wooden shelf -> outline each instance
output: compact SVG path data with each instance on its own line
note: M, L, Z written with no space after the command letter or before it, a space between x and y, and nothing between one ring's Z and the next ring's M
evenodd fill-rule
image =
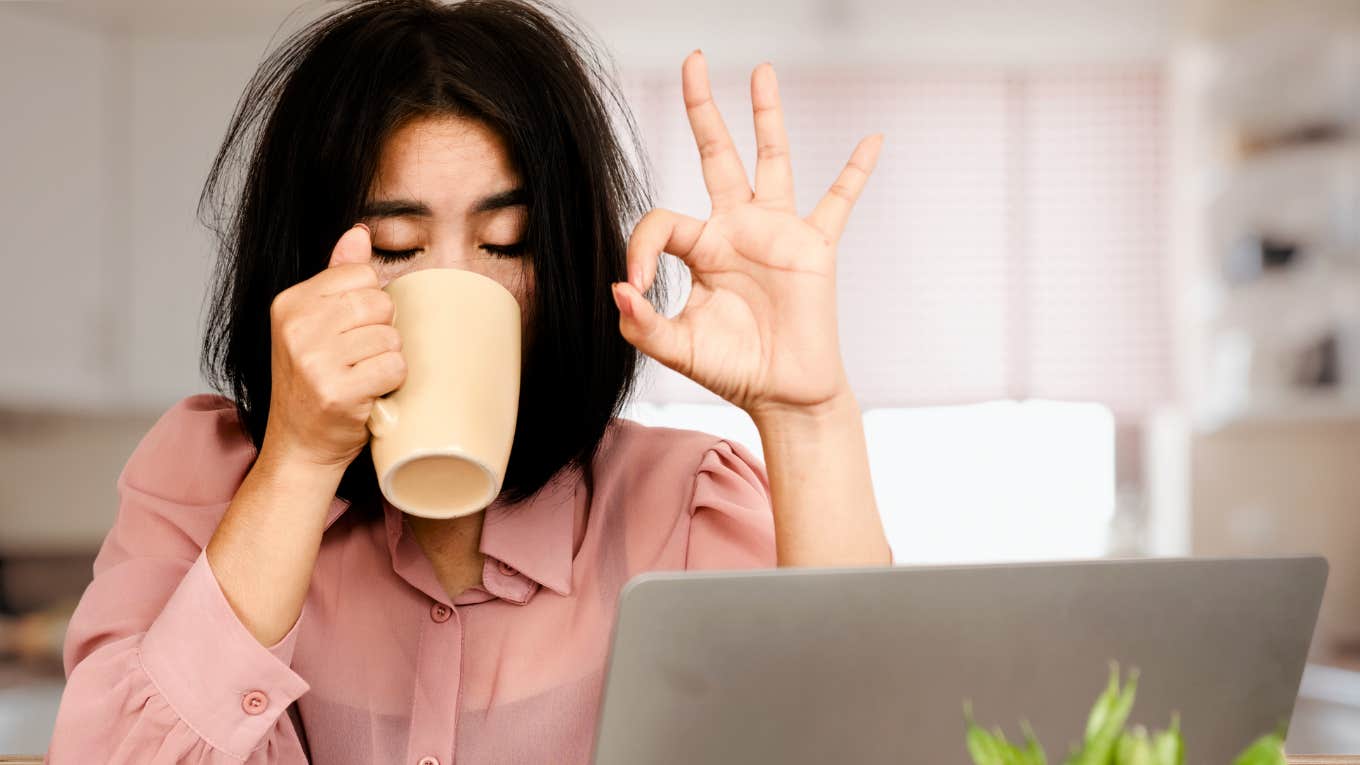
M1236 426L1275 426L1308 423L1360 423L1360 399L1348 398L1334 394L1300 394L1296 396L1251 404L1244 407L1221 410L1205 410L1197 419L1199 428L1203 431L1215 431Z
M1360 139L1350 137L1339 140L1283 146L1248 157L1224 169L1216 188L1209 191L1208 212L1213 219L1234 229L1247 227L1266 230L1273 234L1312 238L1336 236L1334 216L1338 208L1353 191L1348 182L1360 168Z
M1267 274L1253 281L1238 285L1216 284L1204 294L1202 318L1216 328L1242 328L1267 332L1272 328L1296 326L1306 317L1327 323L1348 311L1360 293L1360 269L1348 267L1315 267L1310 264L1293 270Z

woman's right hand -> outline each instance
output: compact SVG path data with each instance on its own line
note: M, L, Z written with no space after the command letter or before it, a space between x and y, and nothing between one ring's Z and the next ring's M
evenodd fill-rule
M356 225L339 238L326 270L279 293L270 307L272 386L266 432L258 455L205 549L209 565L238 618L263 646L273 646L286 636L301 614L324 531L327 513L344 470L361 451L368 439L366 423L376 399L403 384L406 369L397 332L392 324L394 307L370 264L371 242L368 228Z
M291 460L300 459L317 466L342 470L361 452L369 437L366 425L375 400L402 385L406 372L400 337L393 325L394 306L369 263L372 237L368 228L359 223L340 237L326 270L279 293L270 308L272 385L266 433L261 451Z

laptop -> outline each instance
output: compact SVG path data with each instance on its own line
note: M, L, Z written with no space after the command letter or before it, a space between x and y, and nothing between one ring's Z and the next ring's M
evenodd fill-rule
M1141 672L1130 723L1163 729L1178 711L1189 763L1228 763L1256 737L1289 722L1329 569L1323 557L1104 560L995 565L649 573L633 578L621 594L595 742L595 765L786 764L942 765L970 763L964 741L964 701L984 728L1000 725L1012 741L1021 739L1020 720L1031 723L1053 763L1060 763L1083 734L1088 712L1108 680L1110 661Z

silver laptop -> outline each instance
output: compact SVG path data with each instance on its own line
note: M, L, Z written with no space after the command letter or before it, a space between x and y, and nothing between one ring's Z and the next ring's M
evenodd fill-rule
M624 587L616 623L595 745L596 765L852 763L894 765L967 763L962 706L969 699L979 724L1000 726L1016 741L1021 718L1035 727L1052 763L1060 763L1084 730L1087 713L1107 681L1110 660L1141 671L1131 722L1163 729L1178 710L1189 763L1227 763L1254 738L1289 721L1328 573L1322 557L1276 558L1107 560L1032 564L643 574Z

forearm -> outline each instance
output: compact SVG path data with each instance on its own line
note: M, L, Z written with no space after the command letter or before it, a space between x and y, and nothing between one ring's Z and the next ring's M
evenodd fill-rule
M890 565L891 556L875 501L860 410L849 389L822 407L806 409L779 409L753 414L762 442L773 502L778 565L783 566L837 566Z
M344 470L340 468L319 468L270 452L268 445L247 475L207 547L207 560L222 590L240 620L263 645L272 646L286 635L300 615L319 548L327 511Z

